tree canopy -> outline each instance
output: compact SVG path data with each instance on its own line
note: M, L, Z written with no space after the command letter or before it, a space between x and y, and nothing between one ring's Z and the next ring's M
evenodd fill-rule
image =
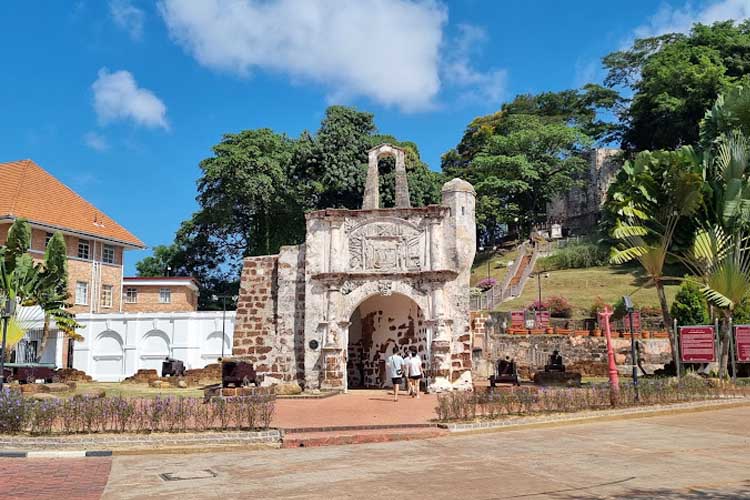
M650 38L636 39L630 48L609 54L602 60L608 72L605 82L607 86L627 89L633 94L628 107L623 107L619 115L622 126L622 144L625 149L637 151L679 147L696 143L698 139L699 123L706 109L710 108L719 94L746 76L750 70L750 22L735 23L728 21L710 25L696 24L688 34L672 33Z
M581 183L581 176L588 163L586 152L595 142L604 140L614 132L614 125L599 118L601 110L613 108L620 101L615 91L590 84L582 90L568 90L556 93L528 94L520 95L493 114L476 118L470 123L458 145L442 156L442 168L447 177L460 177L472 183L477 191L477 219L480 241L491 244L507 230L527 231L533 224L546 219L546 204L556 196Z

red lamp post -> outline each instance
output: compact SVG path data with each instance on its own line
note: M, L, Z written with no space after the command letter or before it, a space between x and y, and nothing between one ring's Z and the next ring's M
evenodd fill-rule
M611 402L613 406L616 404L619 398L619 380L612 343L611 339L610 318L614 312L607 306L604 311L598 313L599 315L600 321L604 321L605 329L605 334L607 347L609 378L611 391Z

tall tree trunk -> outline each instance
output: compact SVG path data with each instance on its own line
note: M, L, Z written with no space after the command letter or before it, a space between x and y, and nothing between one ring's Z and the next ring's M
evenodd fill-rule
M42 334L42 336L40 341L39 348L37 352L35 362L40 363L49 340L50 330L50 318L48 314L45 314L44 319Z
M676 350L676 346L674 340L674 335L672 321L663 284L660 279L655 279L655 286L659 300L665 327L669 335L670 348L671 348L673 359L676 362L678 354Z
M729 330L729 319L732 313L727 309L723 311L724 320L723 325L719 325L720 356L719 359L719 377L724 378L728 376L729 346L731 332Z

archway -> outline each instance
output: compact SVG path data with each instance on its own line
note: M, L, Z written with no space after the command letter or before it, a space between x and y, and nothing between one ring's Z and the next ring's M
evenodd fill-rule
M145 334L141 342L140 359L140 368L145 369L155 369L157 373L161 374L162 363L166 357L170 355L170 341L168 335L164 332L160 330L151 330Z
M119 333L112 330L106 330L98 335L95 340L93 350L93 358L94 364L92 372L95 379L102 381L120 380L124 373L123 357L123 340Z
M410 297L399 294L373 295L364 300L351 315L347 346L347 389L391 387L391 382L386 372L385 363L386 358L391 355L393 347L397 347L404 357L412 347L416 347L424 363L427 355L427 333L422 310Z

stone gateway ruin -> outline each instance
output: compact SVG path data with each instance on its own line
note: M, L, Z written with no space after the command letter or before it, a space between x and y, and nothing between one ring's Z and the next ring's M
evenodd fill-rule
M384 143L368 152L368 170L362 210L330 209L306 213L306 239L303 245L282 247L278 255L245 258L243 266L232 353L255 364L257 371L264 374L266 382L297 382L307 390L344 390L362 387L383 387L391 384L385 372L385 360L395 346L404 354L414 345L422 358L431 391L471 387L472 337L469 318L469 277L475 253L475 191L469 183L456 178L442 186L442 204L411 208L403 149ZM395 159L395 208L379 207L379 159L387 154Z

